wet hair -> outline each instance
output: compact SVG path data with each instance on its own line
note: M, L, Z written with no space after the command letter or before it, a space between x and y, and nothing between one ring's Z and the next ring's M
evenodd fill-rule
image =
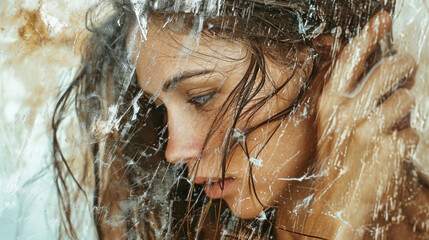
M314 48L312 40L321 34L336 34L341 44L356 35L373 14L381 9L393 11L394 1L335 1L321 0L299 1L258 1L222 0L219 5L213 5L213 1L202 1L199 5L189 6L180 1L156 1L150 0L139 2L120 0L111 1L113 11L104 16L102 23L98 22L99 10L106 6L102 3L89 11L87 15L87 28L91 33L83 52L81 67L70 85L59 98L52 121L53 135L54 167L57 178L56 182L61 206L64 210L61 215L62 219L61 232L71 238L78 238L72 215L76 189L72 185L77 186L87 199L92 199L93 217L99 239L104 233L116 231L130 238L157 239L198 235L204 239L204 231L191 233L191 228L204 219L217 219L215 229L206 226L206 234L218 234L218 223L224 221L236 221L239 229L233 228L230 232L244 230L248 224L236 219L230 214L218 214L227 211L220 201L218 207L208 207L212 201L201 197L202 189L186 182L186 169L180 166L174 166L162 160L169 131L164 123L165 111L162 106L155 106L151 98L146 98L138 84L133 61L132 38L137 29L144 32L146 20L152 18L182 20L185 28L191 31L202 27L203 36L216 36L245 44L249 50L247 71L218 112L207 137L204 146L222 122L229 122L222 147L222 175L223 179L228 161L228 152L241 149L249 156L246 141L238 142L233 135L239 121L255 114L271 99L275 97L298 72L306 77L292 105L255 125L246 124L239 129L247 135L269 122L281 122L300 105L318 70L321 53ZM63 152L64 148L60 146L61 128L70 111L76 112L83 134L82 139L88 142L83 159L72 159ZM273 85L266 71L267 58L293 70L286 80L263 98L254 99L267 83ZM253 184L252 167L250 163L250 186L257 197ZM258 237L270 236L262 230ZM272 229L269 223L262 228ZM205 212L198 217L196 212Z

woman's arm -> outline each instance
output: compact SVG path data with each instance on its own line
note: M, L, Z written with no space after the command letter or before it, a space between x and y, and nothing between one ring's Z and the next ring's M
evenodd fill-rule
M408 89L412 86L414 73L417 68L416 62L410 55L400 54L382 59L366 76L362 77L366 62L380 41L391 28L391 18L387 12L379 12L371 20L358 36L353 39L341 52L319 98L317 122L319 139L317 161L320 178L317 183L311 213L308 217L305 226L305 233L331 239L362 239L366 233L369 222L374 220L382 212L390 209L388 205L397 198L396 194L401 186L402 168L404 161L416 147L418 136L407 121L415 102L414 98Z

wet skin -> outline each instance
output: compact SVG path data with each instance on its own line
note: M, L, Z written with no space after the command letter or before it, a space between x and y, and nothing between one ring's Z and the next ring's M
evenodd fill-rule
M282 122L275 122L267 124L246 137L250 156L263 162L253 166L253 178L257 195L262 205L258 201L253 192L249 188L249 169L250 163L241 148L229 153L223 192L216 182L221 182L221 157L219 151L224 139L226 124L222 124L210 139L199 161L197 159L212 122L220 107L245 73L249 62L249 49L242 43L210 38L206 36L201 38L198 46L190 51L184 49L187 43L187 35L181 35L167 29L159 30L159 26L150 26L147 40L141 47L137 65L137 74L140 85L148 97L156 96L156 103L166 105L169 137L166 152L166 159L173 163L185 162L190 170L189 177L197 184L206 184L205 192L210 198L223 198L235 215L241 218L255 218L265 206L292 205L298 199L306 195L307 181L287 181L288 178L298 179L304 175L314 156L316 140L316 132L314 126L314 99L309 96L301 107ZM300 77L306 77L299 69L294 77L281 92L250 118L250 126L257 124L291 105L300 88ZM267 71L274 85L281 85L291 73L292 69L278 65L267 58ZM271 84L267 84L255 98L264 96L274 90ZM256 154L261 149L278 123L282 125L256 158ZM238 124L240 130L248 117L243 117Z
M309 89L301 105L283 121L266 146L257 154L279 122L269 123L246 136L251 156L262 162L253 165L253 180L256 192L250 190L249 160L239 148L230 152L227 165L225 187L222 192L218 183L221 179L221 158L219 150L222 145L228 123L223 123L210 139L198 162L198 157L212 122L218 110L246 72L250 52L245 44L204 36L196 46L186 36L151 23L146 41L139 50L139 57L137 61L137 74L140 85L148 97L155 95L158 104L163 103L167 110L169 138L166 151L166 159L173 163L186 163L190 170L189 178L198 184L206 184L205 193L210 197L224 199L233 213L240 218L255 218L265 207L278 206L276 226L288 228L295 226L297 231L330 239L363 238L364 231L359 230L368 222L375 203L385 196L379 192L387 188L406 157L411 154L418 141L418 135L407 125L395 129L396 124L409 115L415 101L407 88L412 87L412 76L417 67L413 58L406 54L396 55L382 60L366 78L363 86L359 84L366 60L392 25L388 14L384 12L376 15L362 32L349 44L342 49L333 49L338 55L327 76L321 71L315 80L315 86ZM300 88L300 78L305 78L311 66L310 61L303 71L298 71L284 89L253 116L240 119L238 130L242 129L247 119L253 126L291 105ZM292 69L282 66L267 58L267 71L274 85L279 86L290 76ZM309 196L312 211L294 212L296 206ZM269 83L255 98L268 94L274 89ZM278 231L278 239L288 239L293 236L284 231ZM319 178L299 181L315 173L326 173ZM308 170L312 163L317 164L312 173ZM403 79L408 83L404 86L397 88Z

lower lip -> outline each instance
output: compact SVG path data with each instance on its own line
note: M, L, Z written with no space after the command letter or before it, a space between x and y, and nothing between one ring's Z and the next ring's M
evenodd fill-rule
M234 180L233 178L228 178L224 180L224 187L222 191L221 187L222 181L215 183L206 184L204 188L204 190L206 194L209 198L216 199L218 199L222 197Z

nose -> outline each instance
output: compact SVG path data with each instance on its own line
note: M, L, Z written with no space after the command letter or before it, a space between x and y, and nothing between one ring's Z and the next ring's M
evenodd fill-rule
M183 107L177 106L167 106L167 117L168 131L169 137L165 154L167 161L173 163L186 162L190 166L193 161L197 158L202 148L204 137L202 133L197 131L197 124L195 121L195 117L193 116L191 111L187 111Z

